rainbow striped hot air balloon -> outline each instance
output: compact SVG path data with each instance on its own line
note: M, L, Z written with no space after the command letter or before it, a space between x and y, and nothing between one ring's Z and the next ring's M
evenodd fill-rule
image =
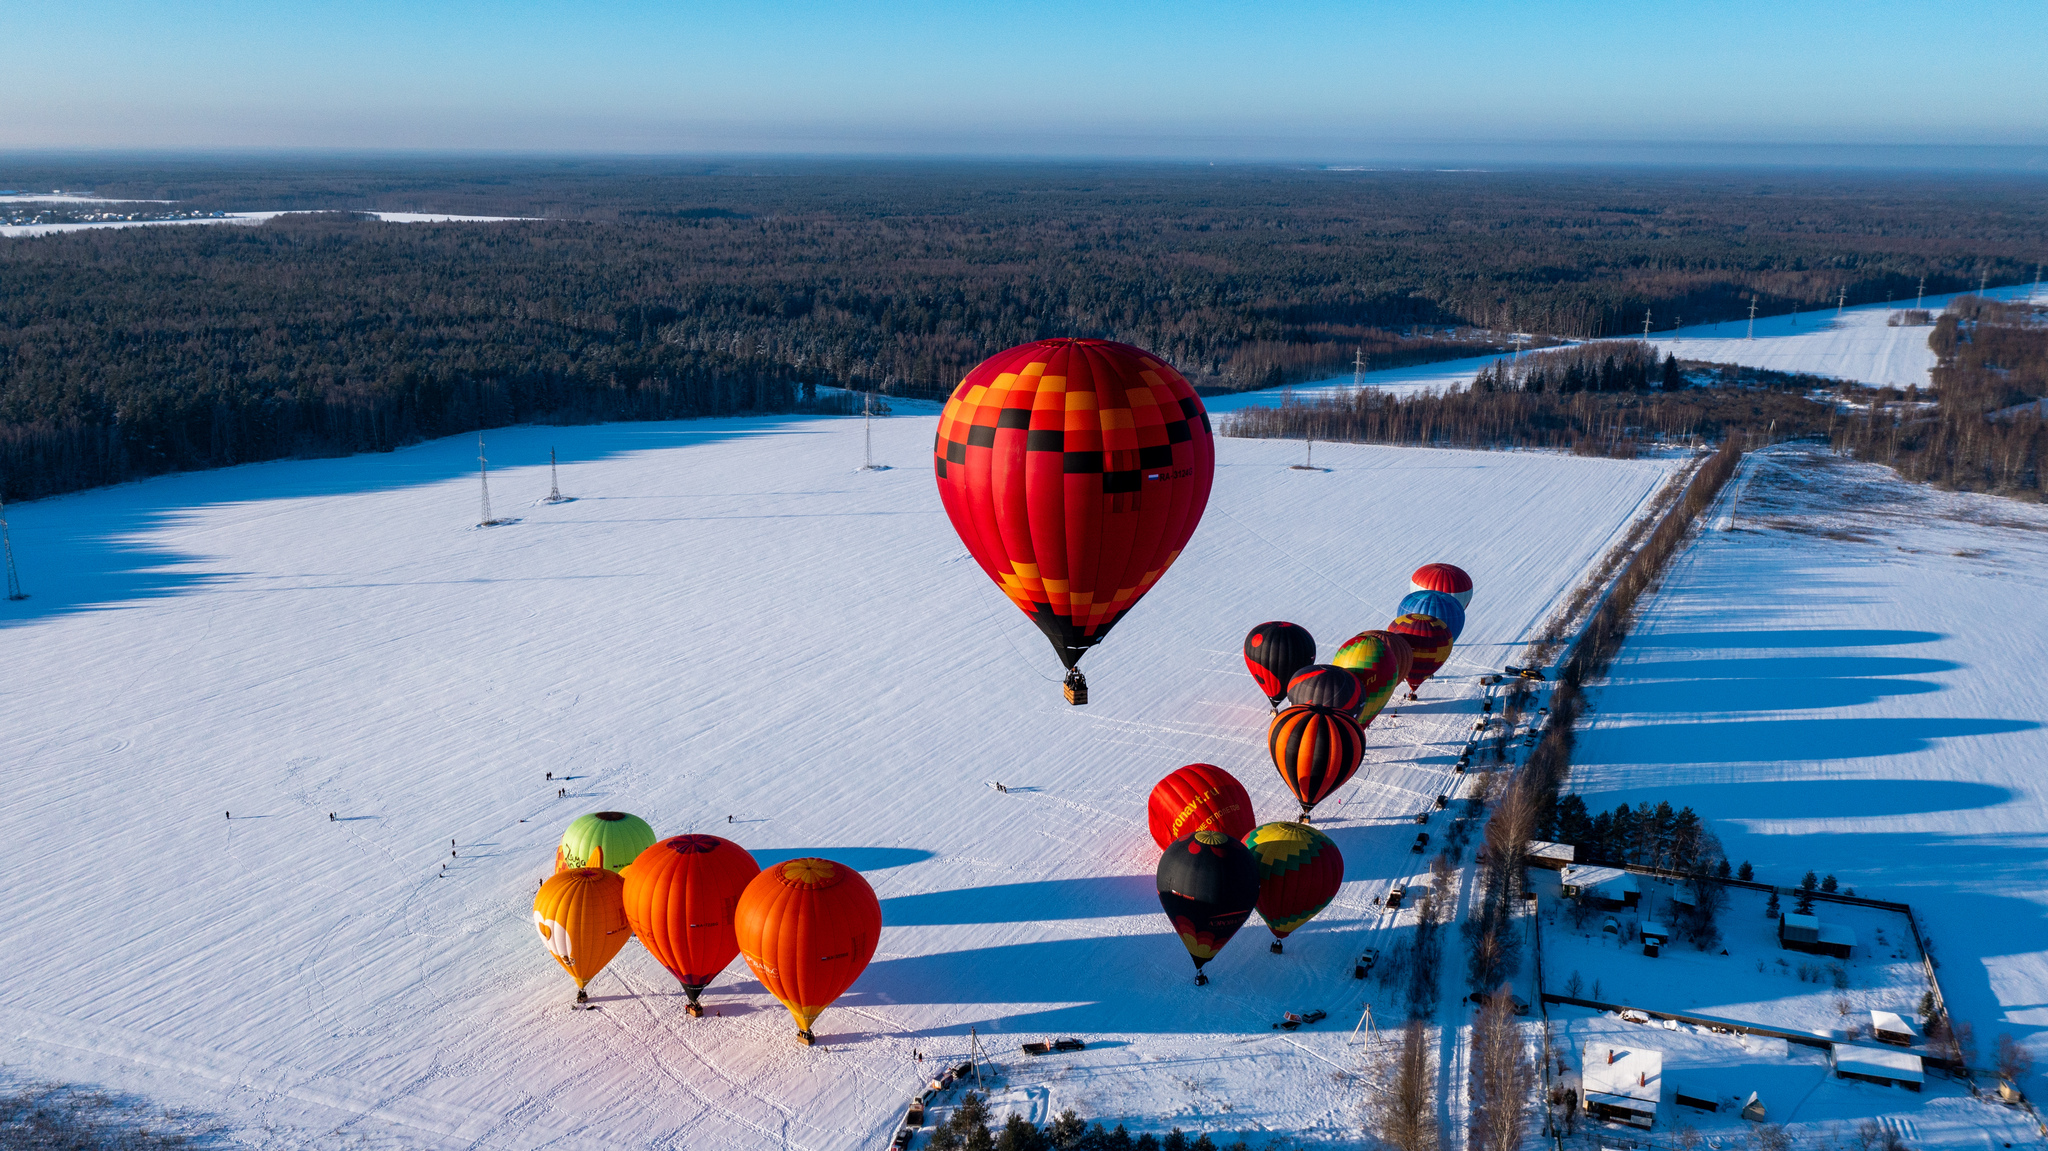
M1272 822L1257 827L1243 840L1258 862L1261 884L1256 908L1275 938L1269 949L1276 954L1283 953L1281 940L1308 922L1334 899L1343 880L1343 860L1337 846L1327 835L1312 827L1298 822Z
M1386 629L1404 637L1413 650L1413 661L1407 678L1411 700L1422 683L1439 671L1452 653L1453 643L1449 627L1437 617L1421 614L1400 615Z
M1381 712L1402 679L1406 644L1382 632L1367 631L1354 636L1341 647L1332 661L1335 666L1347 669L1358 679L1364 695L1356 714L1365 727Z

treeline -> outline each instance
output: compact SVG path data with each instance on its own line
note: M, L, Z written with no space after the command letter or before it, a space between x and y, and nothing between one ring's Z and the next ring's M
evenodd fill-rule
M1583 392L1644 392L1652 389L1679 390L1687 383L1676 358L1668 354L1660 362L1652 345L1640 340L1590 342L1496 361L1481 369L1470 388L1480 392L1519 391L1568 395Z
M545 217L501 224L385 225L345 215L282 217L262 227L139 227L0 242L0 480L15 499L169 470L380 448L511 421L657 418L784 410L815 385L939 395L990 351L1048 335L1108 336L1153 348L1206 388L1243 388L1345 373L1361 351L1378 365L1485 350L1511 329L1581 336L1630 329L1642 311L1694 322L1835 297L1871 300L1928 276L1930 290L2026 276L2048 212L2023 182L1586 173L1503 174L1294 172L1260 168L523 161L321 163L190 161L10 165L0 182L176 200L187 210L307 207L461 212Z
M1928 341L1937 356L1930 411L1917 388L1879 390L1860 414L1833 428L1836 449L1895 467L1907 478L1955 489L1982 491L2036 500L2044 497L2042 463L2048 435L2041 399L2048 394L2048 317L2040 308L1968 296L1957 299L1938 319Z

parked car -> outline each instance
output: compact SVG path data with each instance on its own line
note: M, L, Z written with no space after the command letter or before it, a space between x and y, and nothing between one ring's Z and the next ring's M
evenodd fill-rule
M1427 832L1418 833L1415 841L1411 849L1413 853L1419 854L1423 852L1429 843L1429 836Z

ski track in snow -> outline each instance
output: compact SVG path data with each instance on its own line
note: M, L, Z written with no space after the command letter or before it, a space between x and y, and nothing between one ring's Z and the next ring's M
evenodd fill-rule
M910 1049L957 1060L976 1027L1007 1080L1001 1104L1131 1124L1358 1143L1349 1027L1380 983L1349 978L1356 953L1413 929L1413 910L1382 917L1369 901L1427 867L1411 817L1458 782L1450 767L1478 711L1477 673L1497 668L1636 515L1677 463L1333 445L1318 451L1329 472L1293 472L1294 444L1223 439L1212 509L1176 568L1086 663L1094 703L1065 706L1046 642L963 555L927 474L931 416L876 421L876 451L894 470L861 474L858 422L799 418L502 430L491 435L492 485L502 507L545 489L550 445L573 503L524 507L518 524L475 531L474 442L458 437L376 456L263 464L149 480L9 508L28 601L0 606L9 659L0 754L13 765L0 823L17 844L59 842L8 931L39 951L1 1009L10 1070L124 1089L221 1117L246 1145L408 1147L786 1146L814 1151L880 1144L918 1083ZM1465 564L1478 582L1469 629L1445 673L1370 731L1368 765L1318 819L1346 851L1346 886L1331 908L1272 957L1256 920L1193 988L1191 965L1157 909L1142 805L1153 781L1183 763L1207 759L1237 773L1269 820L1294 811L1262 747L1267 711L1236 656L1243 633L1260 619L1293 618L1333 647L1391 617L1414 565L1441 557ZM532 937L527 909L567 820L601 806L644 813L663 835L697 829L734 837L766 862L817 853L862 869L883 901L886 926L876 960L803 1049L785 1012L736 963L706 994L710 1018L689 1020L673 980L634 945L591 985L597 1011L571 1011L572 986ZM1068 1033L1090 1041L1079 1055L1027 1061L1015 1044ZM1284 1011L1318 1008L1330 1021L1292 1034L1270 1029Z

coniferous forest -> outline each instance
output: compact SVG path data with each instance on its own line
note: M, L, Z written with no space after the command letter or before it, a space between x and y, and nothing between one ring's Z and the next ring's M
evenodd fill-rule
M1760 313L1912 296L2031 277L2047 210L2038 179L1720 171L1351 172L1244 167L527 160L303 161L15 162L0 184L178 201L181 210L323 209L254 226L165 226L0 240L0 481L7 499L29 498L171 470L376 449L509 422L666 418L795 409L820 386L941 395L976 361L1002 347L1051 335L1111 336L1159 351L1205 390L1263 387L1346 372L1361 351L1378 367L1498 349L1512 331L1577 339L1639 333L1646 309L1655 328ZM1663 365L1629 365L1624 387L1545 388L1550 398L1661 394ZM349 214L367 209L537 217L502 223L388 224Z

